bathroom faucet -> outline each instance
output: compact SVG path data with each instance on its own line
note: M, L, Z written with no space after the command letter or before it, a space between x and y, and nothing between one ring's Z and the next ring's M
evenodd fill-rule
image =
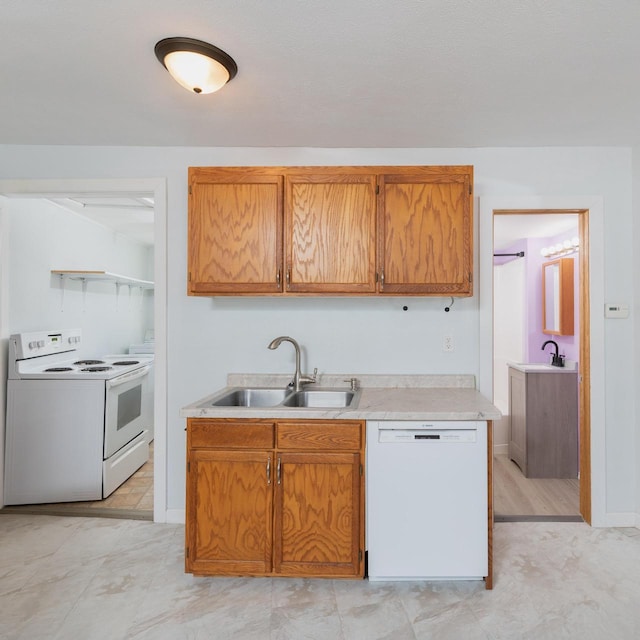
M544 350L549 343L555 347L555 352L552 356L552 363L551 361L552 366L564 367L564 356L559 354L559 350L558 345L555 341L551 340L546 340L543 344L541 349Z
M317 369L316 367L312 376L309 376L301 374L300 363L300 347L296 340L288 336L280 336L271 341L271 343L267 347L272 350L278 348L283 341L288 341L295 347L295 371L293 379L289 385L296 392L300 391L304 383L316 383Z

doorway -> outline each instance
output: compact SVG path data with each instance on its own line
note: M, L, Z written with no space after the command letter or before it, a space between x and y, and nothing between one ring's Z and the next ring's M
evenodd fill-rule
M155 334L154 418L155 426L155 436L153 448L153 458L150 465L153 475L153 520L159 522L166 521L166 310L166 179L120 179L113 180L0 180L0 194L5 196L35 199L43 198L51 201L74 197L81 200L91 198L115 201L118 197L133 198L148 197L153 200L154 219L153 224L154 243L153 262L153 279L155 283L152 314ZM8 318L6 312L8 274L7 263L3 262L2 266L0 294L4 311L0 319L0 333L5 347L9 332ZM2 496L2 483L4 459L4 452L0 450L0 496ZM6 242L7 220L4 216L0 221L4 227L0 236ZM0 416L0 441L4 441L4 416ZM6 371L3 366L0 376L4 388L6 380Z
M527 252L521 243L551 261L554 255L571 256L567 261L576 265L576 297L575 314L579 320L575 338L567 341L569 350L573 347L571 365L575 367L575 383L577 387L577 441L575 445L578 458L578 479L564 473L557 478L529 479L518 457L510 454L513 444L501 442L494 452L495 476L495 500L496 520L530 520L534 519L557 520L583 519L591 524L590 373L590 325L589 320L590 298L589 271L589 209L493 209L493 240L494 252L500 259L524 260ZM500 379L500 374L506 374L506 362L501 362L503 337L510 332L501 330L493 342L494 373L493 398L505 414L504 381ZM536 332L527 322L524 315L520 320L526 328L526 336L516 334L514 342L521 341L521 351L514 347L516 362L544 362L542 358L531 357L526 343ZM511 233L512 245L520 251L504 252L505 241L509 239L508 234L498 239L498 230L510 227L500 223L523 221L521 238ZM543 307L540 290L525 292L528 304L538 315ZM501 321L500 310L501 286L494 284L494 331ZM511 413L508 408L506 419L500 425L502 434L512 432ZM541 281L540 256L529 255L535 264L534 275ZM572 384L572 373L568 367L559 380ZM531 239L537 221L542 239L537 243ZM554 338L563 332L553 331L553 335L535 337L541 343L545 337ZM504 270L512 275L518 273L518 266ZM565 235L565 244L554 244ZM531 281L519 279L516 274L516 281L523 283ZM544 376L544 372L524 375ZM551 246L540 248L551 240ZM540 326L539 330L551 333Z

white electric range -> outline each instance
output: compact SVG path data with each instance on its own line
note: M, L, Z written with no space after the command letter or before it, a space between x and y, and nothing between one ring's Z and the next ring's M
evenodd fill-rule
M153 365L153 356L114 355L99 357L80 356L82 337L80 330L20 333L12 335L9 342L5 460L5 505L98 500L106 497L148 460L153 417L151 403L150 375Z

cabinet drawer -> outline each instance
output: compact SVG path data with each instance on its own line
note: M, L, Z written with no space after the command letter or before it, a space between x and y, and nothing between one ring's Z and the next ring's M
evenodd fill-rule
M202 419L194 418L188 420L188 448L230 448L253 449L268 449L274 447L274 423L268 422L234 421Z
M277 449L312 450L361 450L363 443L363 422L355 421L333 421L324 422L316 420L312 421L277 422Z

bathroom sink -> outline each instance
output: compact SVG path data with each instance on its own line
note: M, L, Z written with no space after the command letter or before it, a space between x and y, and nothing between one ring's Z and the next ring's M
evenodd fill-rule
M558 369L558 367L553 367L552 365L541 363L533 363L529 364L523 363L519 365L528 370L551 370Z
M287 407L310 408L345 408L351 405L359 392L355 391L338 389L316 389L312 390L304 390L293 393L286 398L282 404Z
M238 388L232 390L221 397L215 400L207 402L207 406L233 407L273 407L279 405L291 392L286 389L264 388Z

